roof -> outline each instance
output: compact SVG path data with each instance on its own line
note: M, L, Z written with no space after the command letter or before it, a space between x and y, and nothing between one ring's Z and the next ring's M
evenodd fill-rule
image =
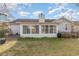
M13 21L10 23L22 22L39 22L39 19L17 19ZM51 22L55 20L56 19L45 19L45 22Z
M58 19L59 20L63 19L69 22L73 22L68 18L63 16Z
M18 24L18 22L22 22L25 23L23 22L32 23L38 23L39 21L39 19L17 19L13 21L12 20L11 24ZM68 22L72 22L71 21L63 17L62 17L58 19L45 19L45 23L50 23L54 22L52 23L56 22L56 24L59 19L64 19L68 21ZM73 21L73 23L79 25L79 21Z

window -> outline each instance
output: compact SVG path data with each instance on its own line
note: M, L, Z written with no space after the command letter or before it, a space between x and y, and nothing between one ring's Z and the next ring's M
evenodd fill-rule
M56 33L56 26L54 25L50 25L50 33Z
M48 25L42 25L42 33L48 33Z
M23 34L29 34L30 33L30 29L29 26L25 26L27 25L23 26Z
M41 27L42 33L45 33L45 26L43 24Z
M48 25L45 25L45 33L49 33L48 32L49 28L48 30Z
M68 30L67 24L65 24L65 30Z
M53 33L53 27L54 26L50 25L50 33Z
M53 25L53 33L56 33L56 27L57 26Z
M56 33L56 26L54 25L42 25L42 33Z
M38 25L34 25L33 27L32 25L32 32L33 34L38 33L39 33L39 26Z

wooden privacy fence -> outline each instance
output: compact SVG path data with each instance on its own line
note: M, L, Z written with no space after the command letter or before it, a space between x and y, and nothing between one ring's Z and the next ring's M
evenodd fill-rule
M57 36L63 38L79 38L79 32L62 32L57 35Z

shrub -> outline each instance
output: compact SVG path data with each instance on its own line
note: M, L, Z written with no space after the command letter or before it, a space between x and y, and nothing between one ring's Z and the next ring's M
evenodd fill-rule
M57 37L60 38L61 38L61 33L57 33Z
M6 37L5 36L5 32L6 34L7 30L0 30L0 38Z
M2 31L0 31L0 38L4 37L4 32Z

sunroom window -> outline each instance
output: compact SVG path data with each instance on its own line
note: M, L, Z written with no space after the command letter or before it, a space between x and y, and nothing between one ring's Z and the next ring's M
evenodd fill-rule
M42 33L48 33L48 25L42 25Z
M42 25L42 33L56 33L56 26L54 25Z
M33 25L31 29L32 30L32 34L39 33L39 26L37 25Z
M50 25L50 33L56 33L56 26L54 25Z
M25 26L27 25L23 26L23 34L29 34L30 33L30 29L29 26Z

